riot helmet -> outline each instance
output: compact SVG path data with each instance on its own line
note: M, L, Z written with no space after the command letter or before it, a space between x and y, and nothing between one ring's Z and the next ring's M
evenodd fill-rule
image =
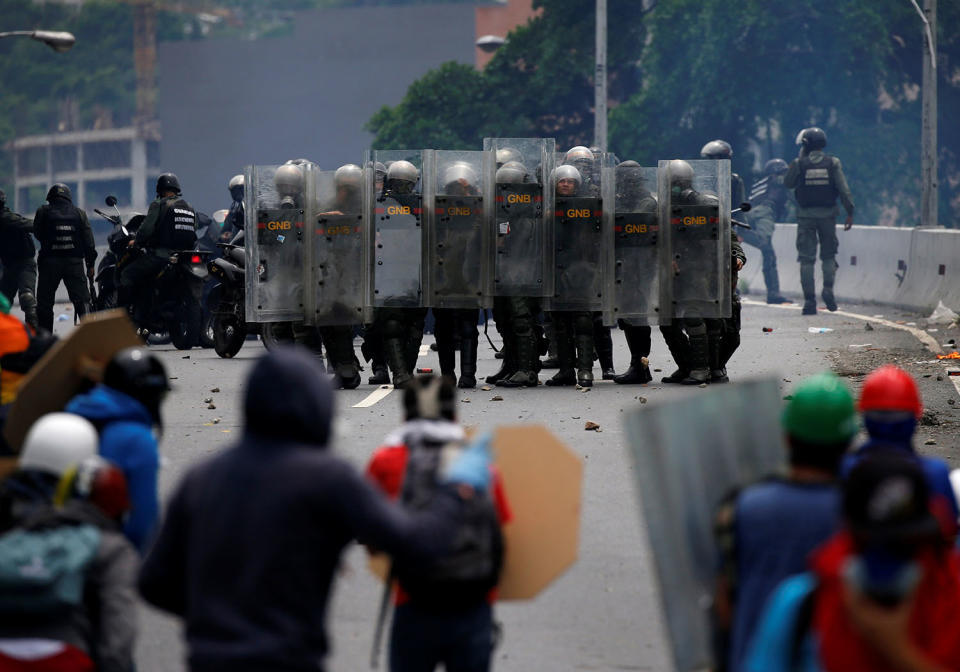
M722 139L718 139L709 142L703 146L700 153L702 158L719 160L720 159L731 159L733 154L731 145Z
M496 172L496 182L499 184L520 184L524 183L527 175L527 170L519 161L509 161L501 166Z
M274 186L277 193L281 200L281 207L295 207L297 198L300 196L303 190L303 182L304 178L302 169L299 164L287 163L278 167L274 175Z
M564 162L566 164L577 166L578 170L581 165L592 165L594 159L594 155L589 148L582 146L576 146L568 150L565 155Z
M228 189L234 201L242 201L244 197L244 188L245 182L244 175L238 174L231 178L228 184Z
M631 160L625 160L617 165L615 173L616 181L616 193L618 200L623 198L623 205L633 205L639 198L644 189L644 181L642 168L638 162Z
M165 369L160 359L144 347L131 347L118 351L111 359L104 371L103 384L127 395L141 402L147 409L158 426L162 426L160 411L161 402L170 388Z
M694 172L690 164L683 160L675 159L668 162L668 169L670 177L670 183L671 191L677 194L686 190L690 190L693 186Z
M179 181L176 175L172 173L164 173L159 176L156 183L156 193L157 197L161 197L165 192L173 192L177 195L181 195L181 189Z
M476 171L468 162L462 161L457 161L447 166L442 172L441 182L444 193L452 195L468 195L477 193L478 177Z
M778 158L774 158L766 162L764 166L764 175L780 175L786 172L790 166L782 159Z
M572 165L565 164L555 168L552 173L552 176L556 193L561 196L574 196L579 190L582 184L582 177L578 169Z
M46 196L46 200L51 203L53 199L62 199L72 203L72 195L68 186L62 183L56 183L50 187Z
M387 165L379 161L375 161L374 166L375 188L377 192L381 191L387 174Z
M412 193L419 179L419 171L413 163L405 160L399 160L391 163L387 171L386 188L391 191L402 194Z
M284 165L293 165L302 167L314 164L311 160L304 158L299 158L295 159L289 160Z
M522 159L521 154L515 149L508 147L497 149L496 154L496 165L498 169L507 163L515 161L521 161Z
M58 412L47 414L39 418L30 428L25 438L17 467L22 470L37 470L56 476L62 476L74 465L89 457L96 455L98 451L99 437L96 428L86 419L75 414Z
M825 148L827 141L826 135L824 131L818 127L812 127L801 130L796 139L796 144L801 145L805 150L809 152Z
M334 181L336 189L347 188L359 190L361 188L363 180L363 173L361 168L355 164L350 163L342 165L334 172Z

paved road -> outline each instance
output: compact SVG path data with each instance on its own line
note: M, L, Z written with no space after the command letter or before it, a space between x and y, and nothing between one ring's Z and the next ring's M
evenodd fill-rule
M496 669L506 672L536 670L670 670L670 666L652 568L621 426L622 415L640 408L639 395L651 404L702 390L659 385L625 386L601 383L588 392L563 389L467 391L458 406L464 423L482 428L504 423L545 423L583 458L586 464L580 562L534 602L500 605L497 616L504 624L504 641L496 653ZM908 366L920 377L931 420L921 428L920 443L935 439L932 449L955 463L960 441L952 424L958 393L944 369L909 331L878 325L868 332L864 320L826 313L803 318L797 309L750 305L744 307L743 344L728 368L733 379L770 375L780 380L785 394L792 380L832 367L856 384L869 369L888 358ZM161 483L165 497L190 465L229 445L241 432L241 384L252 363L264 351L258 342L248 342L235 360L219 360L211 350L194 349L188 355L169 348L157 348L169 369L175 389L165 409L166 427L161 448L164 461ZM333 651L328 668L341 671L366 669L379 590L366 570L363 552L353 547L345 557L330 613ZM391 393L371 407L353 408L376 389L363 384L360 389L338 393L338 424L334 449L361 467L385 434L400 421L399 395ZM148 672L182 669L183 651L177 626L169 619L144 608L137 668ZM651 365L669 374L673 367L661 338L655 333ZM917 321L916 317L873 307L850 308L868 316L885 311L887 320ZM491 350L482 344L480 370L484 376L499 368ZM617 368L624 368L629 357L621 333L614 331ZM419 366L438 366L435 352L422 355ZM959 334L940 330L929 334L943 343ZM587 420L600 424L601 433L583 431ZM827 327L834 331L811 335L809 327ZM216 409L208 409L207 398L213 398ZM490 401L496 393L504 401Z

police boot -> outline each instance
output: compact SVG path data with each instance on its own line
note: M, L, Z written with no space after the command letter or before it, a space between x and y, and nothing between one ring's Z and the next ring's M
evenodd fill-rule
M800 275L801 285L804 296L804 305L802 311L802 315L814 315L817 313L815 289L814 267L814 263L801 263L800 270Z
M720 353L722 341L722 337L715 337L708 335L708 357L710 372L709 383L723 383L730 382L725 368L721 363Z
M599 360L603 380L613 380L616 375L614 368L613 357L613 346L611 333L611 329L602 325L601 323L594 322L594 337L596 353Z
M688 377L689 373L689 367L688 362L690 358L689 349L686 338L682 332L672 327L661 328L662 334L670 352L678 368L671 374L662 378L661 383L680 383Z
M335 387L339 389L355 389L361 384L361 378L357 366L353 363L338 365L335 370L334 383Z
M838 307L835 298L833 289L834 287L837 269L838 265L834 258L833 259L823 260L822 265L823 282L822 297L827 308L831 312L836 311Z
M762 270L767 293L766 304L780 304L791 303L791 301L781 295L780 291L778 271L775 257L770 264L766 263L766 258Z
M593 381L592 367L593 367L594 341L592 333L590 334L579 334L576 339L577 341L577 383L582 387L592 387Z
M368 377L368 384L375 385L386 385L390 383L389 370L384 362L373 362L371 366L373 375Z
M560 364L558 353L558 339L553 322L546 322L543 327L544 335L548 342L547 357L541 361L540 365L541 369L547 369L558 368Z
M690 352L690 370L688 376L680 382L685 385L698 385L708 382L710 377L709 360L709 339L706 333L702 334L693 334L689 336Z
M31 309L24 309L25 319L26 324L33 328L36 332L40 329L37 311L35 306Z
M445 376L454 380L456 379L456 351L452 340L445 339L437 342L438 348L437 350L441 375Z
M556 338L557 357L559 370L554 376L544 383L548 386L572 386L577 384L577 376L574 368L575 362L575 349L572 335L568 334L565 330L554 330L554 334Z
M476 387L477 351L478 345L478 341L476 337L471 338L463 337L460 343L460 377L458 383L458 388L465 389L472 389Z
M613 378L614 382L618 384L643 384L651 381L652 377L646 357L650 349L650 340L647 334L642 333L641 329L628 327L623 331L631 354L630 364L626 372Z
M405 358L404 343L398 338L384 338L384 344L387 361L393 375L393 384L395 388L401 388L411 381L413 377L409 371Z
M502 350L497 354L502 354L501 367L496 373L486 377L485 382L492 385L497 384L507 379L517 371L516 357L513 351L513 345L509 342L505 341Z
M538 365L537 335L535 331L517 338L517 369L510 377L499 381L498 386L511 388L524 387L537 387L539 382L537 373Z

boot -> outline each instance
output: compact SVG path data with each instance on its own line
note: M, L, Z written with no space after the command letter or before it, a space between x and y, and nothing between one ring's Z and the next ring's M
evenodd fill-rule
M551 378L545 381L545 385L550 386L575 386L578 382L576 372L572 369L559 368L561 369Z
M361 378L358 369L354 364L349 364L337 366L333 383L336 389L355 389L361 384Z
M614 368L613 357L613 346L612 342L611 329L602 325L601 323L594 322L594 337L596 353L599 360L603 380L613 380L616 375Z
M803 315L815 315L817 311L816 304L815 288L814 267L814 263L801 263L800 272L801 285L804 296L804 304L802 312Z
M727 383L729 380L725 367L720 363L721 338L708 337L708 359L710 371L709 383Z
M439 343L437 352L439 361L441 375L456 379L456 354L453 343L444 341Z
M833 289L834 287L838 265L835 259L822 260L823 287L821 295L828 310L832 312L836 311L838 307L835 298Z
M593 381L593 356L594 352L593 333L587 334L578 334L576 338L577 345L576 354L577 383L582 387L592 387Z
M677 329L670 327L665 328L661 327L661 333L678 368L671 374L662 378L661 383L680 383L688 377L689 373L689 369L688 362L690 358L689 352L689 348L686 337L682 332Z
M395 388L399 389L403 387L413 379L405 360L405 354L404 345L399 338L384 338L384 346L389 367L393 375L393 384Z
M776 259L774 253L771 249L764 255L762 271L767 293L766 303L771 304L778 304L791 303L791 301L782 296L780 292L779 278ZM767 256L773 256L768 260Z
M630 364L626 372L613 378L614 382L618 384L643 384L652 380L647 359L650 348L649 330L626 326L623 330L631 356Z
M495 373L486 377L485 382L490 385L499 384L513 375L517 370L514 358L505 344L501 353L505 354L502 360L500 369Z
M556 342L557 357L559 369L558 373L546 381L546 386L571 386L577 384L577 376L574 367L576 362L574 340L567 327L558 330L554 324L554 338L552 342Z
M26 324L33 328L36 331L40 330L38 317L37 312L35 307L32 309L28 309L24 310Z
M460 344L460 377L458 383L458 388L465 389L472 389L476 387L477 352L478 342L476 338L462 338Z
M559 368L560 364L558 355L557 336L553 322L549 322L544 324L544 333L548 343L548 356L541 363L541 369L548 369Z
M382 362L374 362L372 365L372 371L373 375L368 378L368 384L375 385L386 385L390 383L389 373L386 365Z
M709 360L709 340L706 334L694 334L689 336L690 350L690 368L688 376L680 382L685 385L698 385L708 382L710 377Z
M522 387L537 387L539 382L537 373L538 365L537 335L535 331L525 334L518 334L516 341L517 347L516 370L511 376L496 383L500 386L511 388Z

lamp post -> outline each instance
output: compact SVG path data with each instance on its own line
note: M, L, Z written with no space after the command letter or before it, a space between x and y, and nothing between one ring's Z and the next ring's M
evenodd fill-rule
M605 152L607 148L607 28L607 0L596 0L595 65L595 97L594 108L595 112L594 145L599 148L601 152Z
M936 23L937 0L925 0L923 10L915 0L911 0L923 24L923 39L926 52L923 57L922 84L921 181L921 212L920 225L926 227L938 227L938 217L937 114L937 98Z
M56 52L61 53L68 51L74 46L76 39L74 35L68 32L39 30L29 31L14 31L0 32L0 39L4 38L21 36L30 38L48 45Z

